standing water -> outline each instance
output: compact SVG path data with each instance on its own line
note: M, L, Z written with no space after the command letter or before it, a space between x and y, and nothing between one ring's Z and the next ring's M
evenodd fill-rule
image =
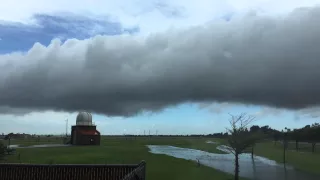
M316 180L320 179L319 176L309 174L298 171L293 168L288 166L284 167L284 164L279 164L272 160L262 157L256 156L252 159L250 154L245 153L240 155L239 159L240 169L240 176L251 179L260 180ZM189 160L198 161L202 164L219 170L227 173L234 174L234 155L229 153L230 154L221 154L211 153L199 150L185 148L181 148L172 146L158 145L147 145L151 153L156 154L163 154L174 157ZM222 151L229 152L228 147L223 145L216 148Z

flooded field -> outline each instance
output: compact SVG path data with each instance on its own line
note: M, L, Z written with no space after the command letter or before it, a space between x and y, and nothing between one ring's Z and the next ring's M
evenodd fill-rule
M293 167L287 166L282 165L284 164L279 164L272 160L262 157L256 156L252 159L250 154L241 154L239 159L240 169L240 176L245 177L250 179L265 180L305 180L316 180L320 178L318 176L309 174L295 170ZM232 174L234 173L234 155L230 153L229 147L221 145L216 148L230 154L218 154L192 149L161 145L147 145L151 153L156 154L163 154L174 157L188 160L199 161L203 165L207 166Z

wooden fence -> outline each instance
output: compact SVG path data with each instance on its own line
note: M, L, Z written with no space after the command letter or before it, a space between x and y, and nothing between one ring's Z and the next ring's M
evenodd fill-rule
M124 177L123 180L145 180L146 170L146 164L144 161L140 163L137 168L136 168Z
M72 164L54 164L50 165L44 164L0 164L0 180L145 180L145 172L146 164L143 160L141 163L137 164L108 165L104 165Z

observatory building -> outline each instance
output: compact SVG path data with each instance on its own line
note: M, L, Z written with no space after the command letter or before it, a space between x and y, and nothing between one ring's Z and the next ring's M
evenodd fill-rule
M86 112L80 112L77 116L76 121L76 125L72 126L71 131L71 144L74 145L100 145L100 133L96 128L96 124L95 126L92 122L92 116L90 113Z

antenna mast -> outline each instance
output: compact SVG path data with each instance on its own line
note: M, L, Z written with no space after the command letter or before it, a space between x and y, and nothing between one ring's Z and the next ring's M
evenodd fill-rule
M66 138L68 134L68 119L66 119Z

